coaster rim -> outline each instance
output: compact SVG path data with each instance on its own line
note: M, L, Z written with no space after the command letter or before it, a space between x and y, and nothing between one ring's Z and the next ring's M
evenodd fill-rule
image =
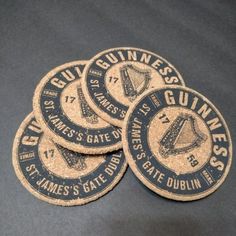
M157 89L158 88L151 89L145 92L132 103L127 112L122 129L122 136L123 148L125 155L128 164L135 176L139 179L142 184L154 192L162 197L172 200L183 202L193 201L202 199L209 196L217 190L224 182L226 178L229 174L232 163L233 149L232 138L227 124L223 116L213 103L206 97L197 91L191 88L185 86L171 85L163 86ZM194 93L200 96L212 106L221 120L225 128L227 134L229 138L228 143L229 141L229 162L225 169L224 173L221 178L213 187L208 190L201 193L192 195L193 196L172 193L157 187L149 181L143 176L139 172L141 171L137 167L134 161L130 152L128 143L126 137L128 132L127 127L130 116L137 105L142 99L155 91L161 90L167 88L176 88L185 89L186 91Z
M92 202L104 196L112 190L113 190L115 186L119 183L125 174L126 171L128 166L126 159L119 173L114 179L110 186L105 189L98 194L92 197L84 199L69 200L65 201L66 200L48 198L38 192L29 184L27 179L24 176L19 166L18 157L17 150L18 152L18 146L20 142L20 138L24 131L26 126L30 120L34 117L35 117L33 112L32 112L26 116L20 125L15 135L12 148L12 163L14 170L16 176L20 182L29 193L33 195L38 199L53 205L62 206L64 207L69 206L75 206L84 205L90 202ZM44 131L43 132L45 135Z
M84 93L85 99L86 97L87 102L95 112L96 113L103 119L114 126L123 127L124 118L123 120L120 120L112 117L105 112L100 109L90 97L91 97L87 88L87 73L92 63L103 54L107 52L112 52L114 51L123 49L128 50L138 50L144 52L146 52L152 55L156 56L168 64L178 75L179 79L182 84L181 86L186 86L183 77L173 64L172 64L164 58L158 54L148 50L142 48L132 47L116 47L112 48L101 51L91 58L86 66L84 70L84 73L82 77L82 89Z
M85 147L82 145L73 143L56 134L50 129L49 128L45 122L40 107L40 102L41 92L43 88L48 81L48 79L56 73L65 68L71 66L78 64L85 65L85 67L88 62L88 60L77 60L69 62L68 62L56 67L55 67L42 77L35 89L33 97L33 110L35 117L37 121L40 125L44 133L51 138L54 142L59 144L64 147L74 151L79 152L86 154L104 154L109 152L118 150L122 148L122 141L118 142L117 143L110 146L104 147ZM81 85L82 83L82 79L84 74L84 70L81 77ZM111 125L110 123L106 121L108 123Z

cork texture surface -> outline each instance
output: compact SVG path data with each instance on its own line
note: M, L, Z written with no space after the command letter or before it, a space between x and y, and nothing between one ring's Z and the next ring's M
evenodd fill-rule
M84 70L84 75L82 79L82 87L85 97L89 104L96 112L100 116L107 121L117 126L122 127L123 121L129 106L145 91L152 88L157 88L163 85L170 85L172 84L184 86L184 82L182 77L176 68L166 60L153 52L138 48L128 47L121 47L119 48L113 48L100 52L90 59Z
M124 145L124 151L129 165L137 177L149 188L161 196L174 200L185 201L197 200L205 197L217 190L224 181L229 172L232 161L232 142L229 130L223 117L214 105L203 95L192 89L173 85L146 92L135 101L129 109L123 125L122 138Z
M123 176L127 167L127 163L122 150L117 151L102 155L86 155L69 150L55 143L51 140L45 134L32 113L23 120L15 136L12 153L12 160L15 172L22 185L32 194L39 199L52 204L64 206L69 206L82 205L98 199L113 189Z
M1 0L0 15L0 62L1 85L0 90L0 105L1 109L0 126L0 235L19 236L17 235L31 236L33 231L34 236L79 235L129 236L156 235L215 235L236 235L235 223L236 219L236 193L235 189L236 169L235 161L233 160L230 172L223 185L213 194L201 200L185 203L171 201L154 194L140 183L129 169L121 181L111 192L100 199L87 205L67 208L50 205L33 197L19 182L14 172L11 159L12 144L16 132L20 124L27 114L32 111L32 98L35 88L39 81L50 69L67 62L82 59L87 60L100 51L110 48L126 46L142 48L153 51L167 59L179 70L185 81L186 85L198 91L215 104L224 117L230 130L234 148L236 139L235 112L236 99L235 88L235 65L236 61L235 36L235 1L210 1L206 0L172 1L103 1L5 1Z
M121 129L113 126L101 119L90 107L85 99L81 86L81 82L86 61L75 61L73 62L66 63L51 70L40 80L35 90L33 100L33 108L35 116L40 125L46 134L55 142L71 150L88 154L100 154L120 149L122 147L121 138Z

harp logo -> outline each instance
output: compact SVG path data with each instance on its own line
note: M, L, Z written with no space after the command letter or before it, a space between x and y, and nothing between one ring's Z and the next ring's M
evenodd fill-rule
M81 171L86 169L87 168L86 159L85 155L81 155L80 153L69 150L57 144L55 144L58 150L66 163L68 167L68 168L72 168L78 171Z
M81 113L82 118L85 118L88 123L93 124L97 124L98 122L98 117L94 112L89 106L86 101L84 95L82 91L81 85L80 84L77 88L78 96L80 105Z
M151 80L151 71L149 70L143 70L131 64L129 64L122 66L120 69L120 75L122 80L122 84L125 96L128 97L131 102L139 95L141 94L148 88L150 80Z
M172 123L163 136L159 142L160 146L160 150L159 151L161 155L163 158L167 158L172 155L178 155L176 154L186 153L201 145L207 138L207 136L201 132L199 128L196 120L192 115L186 114L180 114Z

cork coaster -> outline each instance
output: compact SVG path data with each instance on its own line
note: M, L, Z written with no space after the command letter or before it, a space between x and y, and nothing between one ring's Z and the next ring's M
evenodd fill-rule
M184 85L184 81L178 71L168 62L163 58L158 55L146 50L135 48L121 47L123 48L115 48L106 50L96 55L90 60L85 69L85 73L82 79L82 88L87 101L94 111L106 121L114 125L121 127L129 106L134 100L146 90L150 88L157 88L166 84Z
M232 158L232 142L228 128L222 116L212 103L206 98L194 90L180 86L165 86L165 87L148 91L131 106L128 112L124 123L122 136L124 144L124 150L128 163L135 174L146 186L161 196L171 199L182 201L188 201L200 199L207 196L215 191L224 181L230 169Z
M101 197L111 190L120 180L124 174L127 166L124 155L122 150L117 151L107 154L94 156L81 154L71 151L59 145L54 143L45 135L34 117L32 112L22 123L15 137L13 148L13 165L17 176L26 189L38 198L52 204L65 206L80 205L93 201Z
M95 114L93 110L88 106L81 88L81 77L87 61L74 61L76 62L67 63L52 70L41 80L34 93L33 106L35 116L45 133L55 142L71 150L87 154L102 154L122 148L121 135L121 129L113 126L109 124Z

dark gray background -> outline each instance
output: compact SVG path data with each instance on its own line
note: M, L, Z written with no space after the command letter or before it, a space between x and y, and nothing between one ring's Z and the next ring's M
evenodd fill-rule
M236 169L234 161L229 175L225 182L218 191L206 198L195 202L183 203L167 200L156 195L141 185L129 169L120 184L111 192L99 200L84 206L67 208L50 205L35 198L22 186L16 177L11 162L11 154L12 142L16 131L21 122L32 109L31 99L35 88L41 77L51 69L63 63L79 59L88 59L100 51L111 47L124 46L132 46L154 51L173 63L183 76L187 86L192 87L208 97L221 111L231 131L232 138L236 139L235 112L235 65L236 59L235 32L236 1L186 1L70 1L24 1L0 0L0 105L1 109L0 124L0 235L48 235L137 235L236 235Z

